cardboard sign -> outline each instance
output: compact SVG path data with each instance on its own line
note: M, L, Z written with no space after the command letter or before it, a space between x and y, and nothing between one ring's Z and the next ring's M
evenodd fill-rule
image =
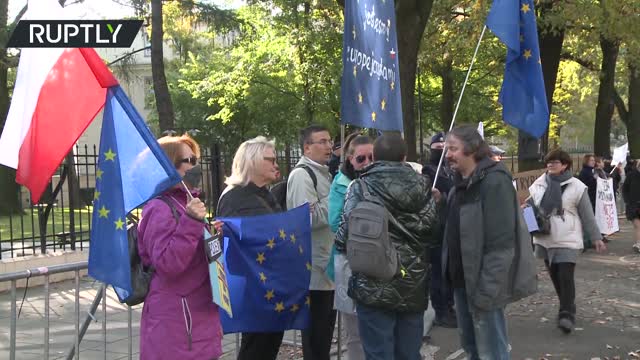
M526 198L530 195L528 190L531 185L535 182L535 180L545 173L546 169L539 169L518 173L513 175L514 183L517 193L519 201L522 204Z

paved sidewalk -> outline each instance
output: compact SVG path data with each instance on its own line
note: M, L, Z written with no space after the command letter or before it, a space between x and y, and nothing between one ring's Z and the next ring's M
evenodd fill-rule
M640 359L640 255L631 253L632 235L629 223L621 219L622 232L610 237L609 251L602 255L589 251L580 257L576 270L578 317L576 332L565 336L555 326L555 316L557 312L557 300L551 283L543 266L539 267L540 293L509 306L507 310L513 359ZM50 285L50 359L63 359L74 343L74 325L75 293L73 280ZM43 359L44 319L44 305L42 286L28 289L17 327L17 360ZM118 302L115 294L111 289L108 293L107 314L106 359L128 359L129 340L126 308ZM431 332L432 338L422 346L424 359L464 360L456 331L451 329L436 328ZM101 304L91 325L80 346L80 359L105 359L102 325L103 313ZM0 293L0 360L9 359L10 292ZM81 278L80 314L83 321L99 286L89 278ZM140 306L134 308L131 344L134 359L138 359ZM226 335L223 340L224 360L235 359L236 335ZM302 359L301 349L297 346L283 345L278 359ZM291 331L285 334L285 343L300 342L300 338ZM18 308L24 290L18 288ZM334 355L337 346L334 342Z

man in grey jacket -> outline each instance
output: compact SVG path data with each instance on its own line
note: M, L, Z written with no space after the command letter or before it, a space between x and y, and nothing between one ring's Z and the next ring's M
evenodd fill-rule
M507 304L534 293L537 288L535 263L530 245L530 237L524 225L510 174L503 164L490 159L490 149L474 127L464 126L453 129L448 135L446 141L447 151L446 156L451 169L455 172L454 185L447 198L447 219L443 247L443 272L453 287L456 310L462 345L471 360L484 359L504 360L510 359L504 309Z
M287 186L287 208L291 209L307 202L311 205L312 239L312 256L310 288L310 301L311 323L309 328L302 331L303 355L305 360L330 360L329 355L336 317L336 313L333 309L334 289L333 283L326 274L326 270L329 260L333 243L333 235L330 229L328 219L328 197L332 180L327 164L331 156L333 143L327 128L315 124L302 130L300 134L300 145L304 155L289 176ZM314 174L314 180L309 170Z

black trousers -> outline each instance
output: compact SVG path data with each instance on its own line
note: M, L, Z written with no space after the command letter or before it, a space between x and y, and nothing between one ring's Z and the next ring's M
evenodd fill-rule
M241 344L237 360L253 360L257 359L272 360L276 360L283 337L284 332L272 332L268 333L242 333Z
M302 336L303 354L304 360L330 360L330 351L336 319L336 312L333 308L334 298L334 291L328 291L310 290L310 296L311 300L310 311L311 322L309 328L302 331Z
M549 273L560 302L559 318L568 318L573 321L575 321L576 308L575 301L575 277L574 279L575 264L566 262L560 263L550 263L545 259L545 264Z

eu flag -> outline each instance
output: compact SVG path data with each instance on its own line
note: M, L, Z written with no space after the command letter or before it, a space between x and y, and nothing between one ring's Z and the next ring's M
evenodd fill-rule
M181 179L174 166L169 160L119 85L108 89L103 118L98 165L96 171L96 185L94 198L89 261L89 275L98 280L113 285L121 299L126 299L131 292L130 270L126 218L128 213L150 199L162 193Z
M224 221L224 261L232 309L233 319L224 312L220 313L224 333L249 332L275 332L293 329L306 329L309 323L309 309L310 305L309 286L311 267L311 234L309 205L305 204L295 209L278 214L239 218L225 218L220 220Z
M386 131L403 131L402 110L395 13L393 0L380 1L376 0L346 0L343 42L343 69L341 95L341 113L342 123L367 128L374 128Z
M549 126L549 112L543 78L533 0L494 0L486 24L507 47L507 53L504 77L499 99L503 107L503 121L537 138L541 137Z

